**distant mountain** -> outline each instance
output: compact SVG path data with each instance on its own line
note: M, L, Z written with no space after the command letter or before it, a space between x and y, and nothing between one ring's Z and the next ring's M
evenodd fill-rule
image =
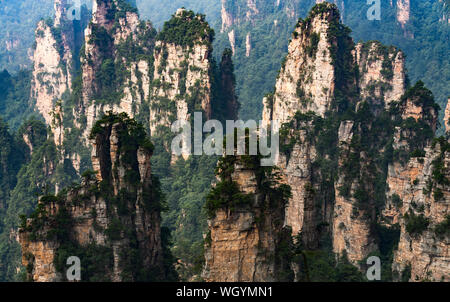
M53 0L2 0L0 3L0 26L2 29L0 33L0 69L7 69L12 72L22 68L26 68L30 66L29 53L34 40L34 28L41 17L48 16L52 10L53 4Z
M136 0L139 10L141 18L150 20L156 28L161 28L165 21L169 20L178 8L184 7L199 13L206 14L208 22L215 24L220 18L220 0L173 0L169 1L153 0Z

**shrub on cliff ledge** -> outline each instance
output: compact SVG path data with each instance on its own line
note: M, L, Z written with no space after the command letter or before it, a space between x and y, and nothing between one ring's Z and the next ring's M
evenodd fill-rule
M430 223L428 218L426 218L423 214L417 215L414 212L410 211L410 213L406 213L404 216L405 221L406 225L406 231L412 236L417 236L419 235L428 228L429 224Z
M190 10L184 10L174 16L168 21L164 25L163 29L157 37L158 40L186 47L187 46L192 47L196 44L204 44L208 45L214 40L214 30L210 28L205 19L205 16L201 14L196 14Z
M215 214L218 209L226 207L233 211L238 206L243 206L251 204L252 199L250 194L245 194L240 191L237 183L232 181L222 181L217 184L206 197L206 207L208 215L211 219Z
M434 229L435 233L438 237L442 237L450 235L450 215L447 215L444 221L436 225Z
M125 153L125 152L131 148L137 148L137 146L144 148L148 153L153 153L154 147L153 143L147 138L146 132L142 124L131 118L125 113L115 114L110 111L101 118L94 126L91 131L90 139L95 139L98 134L105 133L107 127L110 127L115 124L119 123L123 125L122 130L119 134L120 135L121 147L121 151Z

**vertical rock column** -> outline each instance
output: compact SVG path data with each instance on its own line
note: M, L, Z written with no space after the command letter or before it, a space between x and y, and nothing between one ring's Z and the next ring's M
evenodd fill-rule
M205 249L205 268L203 274L204 279L209 282L262 282L279 281L279 271L284 266L277 261L278 248L285 232L283 231L284 209L282 200L271 200L271 197L261 190L261 185L257 170L246 166L245 162L237 156L236 161L232 163L234 172L227 176L228 180L219 177L220 182L215 189L214 199L223 194L227 195L226 191L234 187L237 192L231 196L225 197L224 203L211 208L219 200L215 200L209 204L209 209L214 212L209 221L209 233L206 238Z

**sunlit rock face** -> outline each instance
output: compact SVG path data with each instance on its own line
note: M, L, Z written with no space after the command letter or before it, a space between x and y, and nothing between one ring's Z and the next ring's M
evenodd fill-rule
M79 50L83 42L82 36L83 28L87 25L88 19L88 15L87 10L83 6L79 13L81 19L74 22L67 18L67 9L71 6L66 0L55 0L55 15L54 19L41 20L38 24L35 33L36 38L35 43L35 48L32 56L33 62L33 68L31 94L36 103L36 109L44 118L46 123L53 128L58 128L59 121L55 114L55 109L58 103L65 94L70 94L76 70L76 62ZM56 140L55 143L60 146L60 142ZM58 132L55 138L61 136Z

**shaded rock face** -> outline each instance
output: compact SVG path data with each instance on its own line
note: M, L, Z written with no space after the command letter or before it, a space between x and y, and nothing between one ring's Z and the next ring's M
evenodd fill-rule
M98 124L96 133L93 137L94 155L92 160L96 177L86 176L81 185L57 197L43 197L40 201L37 212L22 227L19 232L19 241L22 247L22 261L27 270L29 280L43 282L65 280L65 259L61 260L64 256L79 256L82 267L82 281L91 281L95 280L114 281L164 280L165 276L163 261L164 254L162 249L160 207L156 191L159 190L152 179L150 162L151 152L149 145L141 136L132 137L143 130L132 121L121 115L121 120L116 119L104 120ZM95 261L90 253L98 254Z
M86 117L84 133L85 140L96 120L104 113L110 111L117 113L126 112L130 117L135 117L144 102L148 102L150 90L150 59L144 59L151 56L153 51L155 32L149 23L141 22L136 10L121 6L122 1L112 0L110 1L94 1L92 21L85 31L85 43L81 61L82 79L82 97L78 107L74 112L75 119L80 120L84 116ZM134 53L129 52L134 48ZM112 100L107 98L112 95Z
M223 53L222 58L220 65L220 69L221 87L222 95L219 103L224 104L226 112L222 114L225 119L230 120L236 120L238 119L240 104L237 97L235 88L236 80L234 74L234 67L232 59L232 51L228 50Z
M205 264L203 274L204 280L208 282L250 282L287 281L279 277L279 269L288 264L287 260L279 257L279 248L287 232L283 227L284 212L283 201L273 199L261 189L261 179L257 176L257 170L248 166L238 158L233 164L235 170L229 177L236 185L239 192L247 196L249 204L232 206L234 202L231 197L226 201L230 206L224 204L215 210L213 215L208 222L209 232L205 241ZM218 180L224 181L221 175Z

